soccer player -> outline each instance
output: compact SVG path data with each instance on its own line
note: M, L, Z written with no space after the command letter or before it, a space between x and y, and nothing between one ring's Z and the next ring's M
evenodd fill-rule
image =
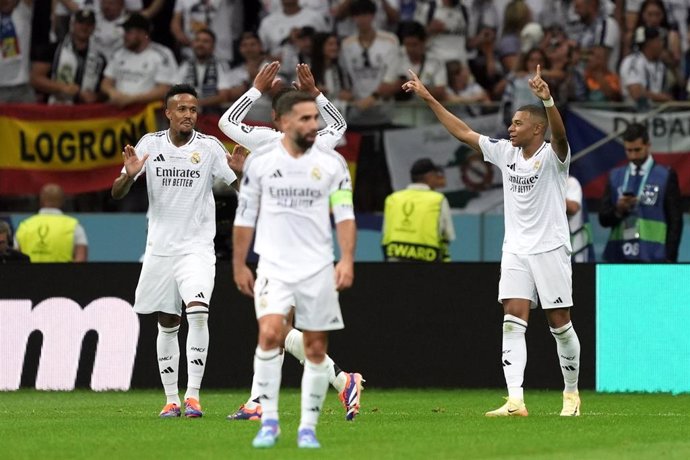
M326 360L328 331L344 328L337 292L350 286L354 276L354 249L356 233L352 203L352 186L346 162L332 147L333 134L327 129L318 131L319 108L328 102L320 95L315 103L313 92L295 91L283 95L276 103L276 118L284 132L255 146L246 162L233 233L233 269L235 283L241 292L254 298L259 327L259 338L254 361L257 384L261 388L262 426L253 441L254 448L273 447L279 435L278 406L282 362L280 347L287 315L295 305L296 327L303 331L305 358L302 386L301 418L297 440L299 448L319 448L315 428L327 390L330 363ZM241 125L232 109L223 131L241 145L253 144L252 128ZM279 68L278 61L263 68L254 81L255 88L247 92L255 98L270 88ZM255 251L260 255L256 281L245 261L256 228ZM334 267L329 208L333 211L341 258ZM298 77L302 83L304 67L298 66ZM249 103L241 97L240 108Z
M159 417L179 417L181 413L178 391L178 366L180 354L178 338L183 303L189 327L186 344L186 358L188 362L188 379L185 397L185 417L202 417L199 394L209 346L208 320L209 302L214 287L215 269L215 257L213 241L215 234L215 208L212 187L215 178L237 187L236 180L244 164L244 155L230 155L218 138L199 133L195 129L197 119L198 101L194 88L188 85L174 85L165 96L165 113L170 123L169 129L147 134L140 139L135 148L130 145L125 146L123 153L124 167L112 186L112 195L116 200L124 197L136 179L146 173L149 204L147 244L141 273L135 295L135 311L140 314L158 313L158 331L157 346L158 366L167 401Z
M566 184L570 160L570 151L563 122L546 83L540 76L541 68L537 66L535 75L529 82L532 93L543 101L544 108L534 105L522 106L514 113L509 130L509 140L498 140L476 133L469 126L446 110L428 91L411 70L411 79L402 85L405 91L417 93L429 106L440 121L453 136L483 154L485 160L497 165L502 171L504 188L505 230L498 301L503 304L504 316L503 324L502 363L508 390L507 402L498 409L488 412L486 416L527 416L528 412L524 402L522 385L527 357L525 337L530 310L540 302L556 342L558 355L565 383L561 416L576 416L580 414L580 400L577 387L580 362L580 344L570 318L572 304L572 271L570 257L569 227L565 210ZM551 143L545 142L545 131L551 127Z
M267 142L277 140L283 137L283 133L269 128L248 126L241 122L250 110L254 102L260 98L262 93L271 88L273 69L267 65L257 76L253 86L230 107L220 119L219 126L224 133L230 136L239 129L242 133L243 144L253 150ZM346 123L343 117L316 87L309 65L301 64L296 67L300 90L310 94L316 99L321 115L327 122L326 128L320 132L317 140L319 144L332 149L342 137L346 129ZM346 420L352 421L359 412L363 379L361 374L343 372L327 354L325 359L329 364L329 382L337 391L346 411ZM228 420L260 420L262 413L262 408L259 400L261 390L254 374L250 398L234 413L227 416ZM305 360L305 352L302 332L292 327L292 311L284 325L281 347L298 359L302 364ZM273 102L274 107L280 97L293 89L277 94ZM275 119L276 125L280 130L280 119Z

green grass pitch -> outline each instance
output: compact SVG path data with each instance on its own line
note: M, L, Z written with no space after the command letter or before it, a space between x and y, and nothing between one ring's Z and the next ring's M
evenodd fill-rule
M97 393L84 390L69 392L41 392L30 390L0 393L0 459L244 459L264 458L279 459L307 458L320 459L603 459L690 459L690 395L646 394L602 394L589 391L582 392L583 414L578 418L559 417L562 396L556 391L525 391L530 417L487 419L483 413L502 404L502 390L386 390L371 388L364 391L360 416L352 423L344 421L344 412L334 392L329 392L317 432L323 447L318 451L301 451L296 448L296 433L299 416L299 395L296 389L283 389L280 402L282 435L276 447L266 451L252 449L251 441L259 426L257 422L229 422L224 417L239 406L247 395L246 390L202 391L203 419L159 419L157 415L164 402L162 391L145 390Z

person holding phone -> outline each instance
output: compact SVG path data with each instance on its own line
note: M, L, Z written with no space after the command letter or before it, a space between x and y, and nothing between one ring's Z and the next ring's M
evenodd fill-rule
M672 168L656 163L651 154L651 143L647 127L639 123L631 123L621 137L629 163L610 171L607 185L605 189L599 219L601 225L612 229L602 257L608 262L677 262L682 229L682 213L678 180L677 175Z

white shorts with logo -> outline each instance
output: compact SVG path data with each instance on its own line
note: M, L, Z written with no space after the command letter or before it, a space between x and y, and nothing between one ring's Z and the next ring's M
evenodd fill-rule
M257 277L254 288L254 300L257 319L269 314L287 315L293 305L295 309L295 327L302 330L311 331L326 331L344 329L344 324L340 308L337 291L335 287L334 267L330 264L311 277L295 283L282 281L262 276L260 268L257 272Z
M536 308L540 300L543 309L560 308L573 306L572 295L572 268L570 254L565 245L553 250L543 253L526 255L503 252L501 266L498 301L514 298L521 299L527 299L531 301L531 308Z
M209 305L214 286L216 257L212 251L208 251L176 256L159 256L146 253L143 262L142 269L136 289L134 311L143 314L162 312L181 316L183 306L195 301Z

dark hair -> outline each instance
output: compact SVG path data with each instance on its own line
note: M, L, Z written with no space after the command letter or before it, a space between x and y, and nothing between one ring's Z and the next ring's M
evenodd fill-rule
M287 91L276 99L274 104L275 116L278 118L292 110L294 105L304 102L315 102L315 99L310 95L302 91L293 90L291 91Z
M646 0L640 5L637 22L635 28L642 26L647 26L643 23L643 19L642 15L645 9L650 5L655 5L660 8L663 14L663 18L661 22L658 27L664 28L668 30L670 26L668 18L668 13L664 4L662 0Z
M626 129L622 135L623 141L630 142L636 141L637 139L641 139L646 144L648 144L650 139L647 127L641 123L633 122Z
M530 104L519 107L515 112L521 111L528 112L531 116L535 116L541 118L546 123L548 119L544 107L537 105L533 104Z
M370 0L354 0L349 9L350 16L354 16L368 14L375 14L377 9L376 4Z
M169 99L179 94L189 94L197 98L197 93L194 87L188 84L178 84L174 85L169 89L164 98L164 101L166 108L168 103Z
M414 21L404 21L399 23L397 32L400 42L402 42L404 38L409 36L416 37L421 41L425 41L427 37L426 29L421 23Z
M336 33L320 32L313 35L311 70L317 85L323 85L325 82L326 63L323 48L326 42L332 37L339 41ZM333 61L332 65L338 63Z
M216 35L211 29L207 28L203 28L196 31L195 35L202 33L209 35L212 39L215 45L216 41Z
M275 94L272 99L272 108L275 112L277 106L278 100L288 93L297 91L297 89L291 86L284 86L279 89Z

